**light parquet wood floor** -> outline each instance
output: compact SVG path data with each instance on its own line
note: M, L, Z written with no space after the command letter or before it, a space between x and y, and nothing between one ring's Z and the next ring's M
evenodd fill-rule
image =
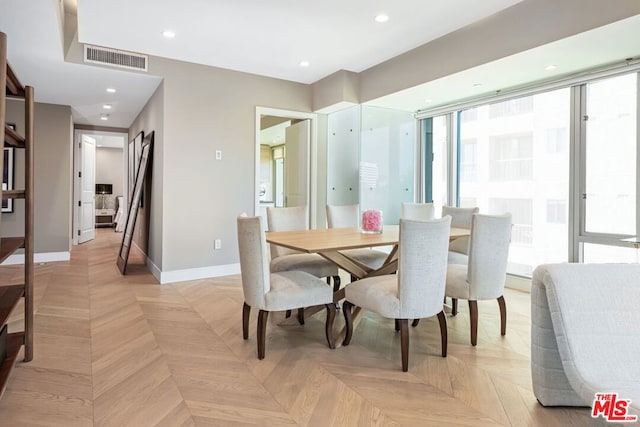
M221 426L225 425L300 426L466 426L579 426L600 425L589 417L589 409L543 408L537 404L531 388L529 294L507 290L508 327L506 337L499 336L499 315L497 302L481 302L478 344L474 349L469 343L468 310L463 302L458 317L447 316L449 336L448 358L440 357L440 338L437 319L424 320L410 332L411 341L409 373L401 373L399 336L392 322L367 312L355 330L351 345L331 351L324 341L324 311L308 319L305 326L280 326L284 313L273 313L269 318L266 359L259 362L256 356L255 323L257 313L252 313L250 340L242 340L241 324L242 290L239 276L186 282L159 286L143 266L141 257L133 255L130 275L120 276L114 262L122 234L100 229L96 240L73 248L71 261L36 266L35 358L29 363L18 363L0 403L0 426ZM19 268L2 267L0 278L19 281ZM12 330L22 327L19 307L9 323Z

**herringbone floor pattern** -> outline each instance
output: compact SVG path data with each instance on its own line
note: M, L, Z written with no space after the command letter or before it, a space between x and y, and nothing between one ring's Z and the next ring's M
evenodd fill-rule
M411 343L409 373L401 373L399 339L392 322L367 312L355 330L352 345L331 351L324 342L324 311L308 319L305 326L282 326L283 313L273 313L269 319L266 360L256 359L255 316L252 312L250 340L241 340L242 292L238 276L159 286L142 265L142 258L133 256L129 275L120 277L114 262L122 234L100 229L96 240L73 248L71 261L37 266L35 359L30 363L19 363L0 402L0 426L216 426L231 425L370 426L442 426L447 425L580 426L597 425L587 409L541 408L532 394L529 363L530 332L529 295L507 290L508 326L507 337L500 337L497 302L480 303L479 343L475 349L469 345L467 306L462 303L458 317L447 316L449 336L448 358L440 358L440 340L437 319L427 319L410 331ZM2 278L13 278L20 270L5 266L0 271ZM19 314L15 314L10 325L15 330L23 325Z

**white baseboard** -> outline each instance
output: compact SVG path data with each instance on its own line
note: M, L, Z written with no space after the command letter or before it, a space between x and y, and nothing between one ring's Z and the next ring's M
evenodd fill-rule
M161 277L162 273L161 271L149 257L147 257L146 260L146 265L149 270L159 283L163 283L161 281Z
M34 255L34 263L44 263L53 262L70 261L70 251L60 252L36 253ZM8 257L1 265L13 265L24 264L24 260L25 258L24 254L13 254Z
M515 276L507 274L507 277L505 283L505 287L516 290L529 293L531 292L532 280L529 278L519 276Z
M152 273L161 284L173 283L178 282L226 276L231 275L240 274L240 263L205 267L179 270L167 271L160 271L152 262L150 268ZM150 261L146 262L149 266Z

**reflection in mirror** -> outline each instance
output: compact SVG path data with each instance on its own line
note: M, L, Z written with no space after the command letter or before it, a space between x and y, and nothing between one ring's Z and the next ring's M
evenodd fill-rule
M309 169L311 130L311 117L306 113L299 113L291 112L292 114L275 115L267 114L259 114L259 121L260 127L257 135L259 148L258 152L257 167L256 193L259 203L259 214L265 214L267 207L281 207L304 206L308 205L309 193Z

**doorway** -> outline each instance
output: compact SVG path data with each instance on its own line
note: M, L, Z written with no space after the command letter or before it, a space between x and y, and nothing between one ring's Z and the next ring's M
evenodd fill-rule
M126 178L128 150L124 149L128 137L127 133L102 131L82 130L77 129L74 133L74 187L73 210L73 233L72 240L74 245L83 243L92 240L96 237L95 228L100 227L110 227L116 230L116 222L119 211L126 212L127 205L128 182Z
M308 206L310 224L315 224L314 200L316 193L317 181L315 177L315 160L311 154L315 144L316 126L316 114L256 107L256 152L255 215L266 215L266 207L279 207Z

